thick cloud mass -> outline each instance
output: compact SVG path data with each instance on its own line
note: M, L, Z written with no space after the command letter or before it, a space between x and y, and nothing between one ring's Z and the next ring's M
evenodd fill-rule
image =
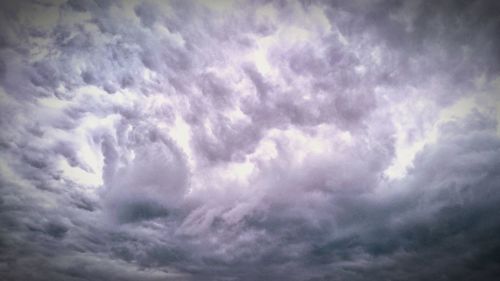
M40 1L3 1L0 6L0 280L466 280L495 280L500 274L500 53L500 1L211 1L46 0Z

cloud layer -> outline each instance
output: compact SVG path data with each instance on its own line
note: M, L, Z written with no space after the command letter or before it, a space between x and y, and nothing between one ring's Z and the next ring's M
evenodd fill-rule
M500 5L495 1L242 1L54 1L7 1L0 6L0 277L7 280L459 280L493 280L500 272L500 217L496 210L500 202L500 35Z

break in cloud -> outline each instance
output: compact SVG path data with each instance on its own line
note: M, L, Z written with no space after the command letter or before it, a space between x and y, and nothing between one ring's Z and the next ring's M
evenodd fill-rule
M41 1L3 1L0 8L0 280L492 280L500 274L500 129L500 6L498 1L184 1L47 0Z

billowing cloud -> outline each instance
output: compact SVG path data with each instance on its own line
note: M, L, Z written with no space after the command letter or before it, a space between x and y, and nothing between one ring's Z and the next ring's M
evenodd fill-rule
M47 1L4 2L0 6L0 279L13 280L203 280L494 280L499 273L500 218L495 209L500 203L500 108L499 5L494 1L245 1Z

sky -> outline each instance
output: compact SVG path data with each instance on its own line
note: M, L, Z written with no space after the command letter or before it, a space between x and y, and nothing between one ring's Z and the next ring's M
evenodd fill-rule
M46 281L121 280L327 281L348 280L493 280L500 275L500 2L493 0L472 1L381 0L223 1L36 0L0 2L0 279Z

